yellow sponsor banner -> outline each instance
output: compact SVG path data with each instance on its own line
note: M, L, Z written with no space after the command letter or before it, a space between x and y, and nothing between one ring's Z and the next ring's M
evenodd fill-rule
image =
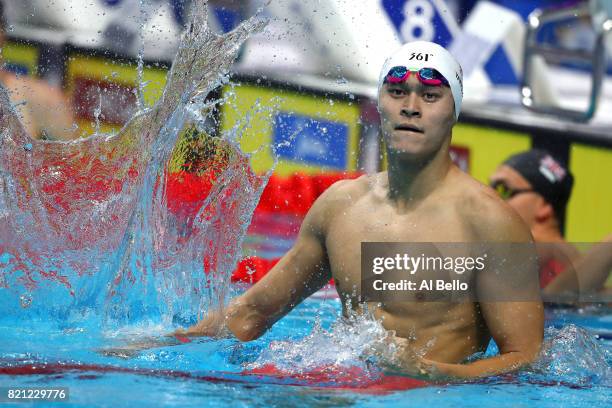
M501 163L511 155L531 148L531 139L529 134L470 124L459 123L453 128L452 145L462 147L469 150L469 173L476 179L485 184L489 184L489 177Z
M251 153L251 165L256 173L264 173L274 166L274 145L279 161L275 168L275 174L285 176L297 172L303 172L308 174L333 171L356 171L358 164L360 107L354 102L312 94L300 93L289 90L261 87L248 84L239 84L235 86L224 86L223 96L227 99L222 108L221 132L233 132L243 151Z
M76 115L78 124L85 134L92 134L99 125L99 131L105 133L118 130L131 116L135 111L137 103L138 81L137 64L133 61L125 61L74 52L69 55L66 70L65 82L67 91L71 98ZM143 69L143 81L145 85L143 91L144 102L147 106L151 106L159 99L165 86L167 69L148 65Z
M591 242L598 241L612 233L612 183L610 179L612 172L612 149L587 145L578 143L573 143L570 148L570 170L574 176L574 185L567 211L567 217L566 236L569 241L580 242Z
M130 119L137 109L138 76L137 63L132 60L107 58L76 51L69 54L66 70L65 81L67 91L70 96L78 125L86 135L92 134L96 131L109 134L117 131ZM173 172L182 169L197 171L199 162L207 157L215 140L203 133L197 131L189 125L181 133L172 154L169 170ZM151 107L158 101L162 94L166 83L167 69L163 64L145 63L143 74L143 98L146 106ZM186 167L188 161L190 165Z
M35 77L38 76L39 53L39 49L37 46L20 42L8 41L2 46L2 59L4 63L8 65L9 70L18 74L26 75Z
M612 232L612 189L605 182L602 186L602 177L612 174L612 150L607 148L574 143L570 147L570 169L576 179L566 213L566 240L573 242L596 242ZM453 130L453 145L468 147L470 154L470 174L481 182L488 183L488 178L499 164L511 155L531 148L531 138L526 134L469 124L457 124Z

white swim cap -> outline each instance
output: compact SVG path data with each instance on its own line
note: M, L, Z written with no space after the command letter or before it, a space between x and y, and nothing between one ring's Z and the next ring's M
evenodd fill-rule
M460 65L454 57L444 48L436 43L424 41L413 41L405 44L387 58L380 72L378 84L378 93L380 96L380 91L384 80L392 67L399 66L403 66L411 69L432 68L436 70L446 78L449 84L454 99L455 107L455 118L459 117L463 95L463 73Z

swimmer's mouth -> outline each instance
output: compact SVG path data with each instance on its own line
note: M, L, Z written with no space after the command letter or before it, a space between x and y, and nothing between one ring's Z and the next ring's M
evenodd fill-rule
M423 130L413 125L405 124L400 124L402 125L397 125L394 130L409 131L423 133Z

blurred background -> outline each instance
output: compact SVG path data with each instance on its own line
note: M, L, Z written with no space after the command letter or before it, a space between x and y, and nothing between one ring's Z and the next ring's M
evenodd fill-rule
M404 42L418 39L434 41L450 49L464 67L464 107L453 133L453 159L464 170L485 184L498 165L510 155L534 147L546 148L567 163L576 180L567 212L565 235L569 241L595 242L612 232L612 50L612 0L575 1L529 0L379 0L359 1L271 0L210 0L208 25L218 33L228 32L253 15L270 20L264 31L246 41L231 72L231 80L213 93L210 98L225 98L207 132L218 135L234 127L246 114L254 115L241 142L247 152L260 145L283 145L275 151L280 158L259 207L261 213L302 215L322 189L337 179L385 169L385 161L376 106L376 84L384 57ZM149 107L159 98L191 8L191 0L4 0L4 69L21 77L32 77L61 90L77 124L73 137L86 137L95 132L110 132L118 130L138 110L139 55L143 60L144 100ZM176 148L174 171L197 172L185 163L194 163L202 146L186 134ZM250 158L254 171L262 173L273 165L272 149L263 149ZM273 121L265 108L275 109ZM41 131L38 137L53 139ZM46 92L32 87L31 93Z

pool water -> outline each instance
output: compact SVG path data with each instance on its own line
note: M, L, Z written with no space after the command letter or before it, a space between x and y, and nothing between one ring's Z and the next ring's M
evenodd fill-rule
M608 406L612 403L612 308L600 305L588 305L581 308L548 308L546 312L546 346L541 359L533 368L517 374L466 383L432 384L419 388L387 391L363 386L379 381L380 370L368 363L368 350L380 343L384 331L379 324L365 319L348 322L340 317L340 301L333 286L328 286L302 303L257 341L242 343L234 339L197 339L186 344L173 340L172 344L150 348L134 353L124 353L125 345L149 340L169 342L164 334L173 330L177 324L142 321L126 326L101 325L98 312L84 312L60 317L41 306L39 294L30 307L9 309L0 319L0 387L69 387L70 400L62 406L333 406L386 406L391 403L409 406L515 407ZM279 220L285 226L271 229L270 223L256 214L243 244L243 252L271 257L281 256L295 240L299 220ZM267 375L243 375L271 364L288 374L282 377ZM336 367L330 375L304 381L304 376L322 367ZM244 284L231 284L232 297L249 288ZM492 344L486 354L496 354L496 346ZM118 348L121 356L103 352Z
M305 301L261 338L250 343L241 343L234 339L201 339L188 343L144 350L128 358L104 355L100 350L164 333L168 328L146 323L103 332L87 315L61 322L41 318L24 322L16 316L4 316L0 321L0 387L69 387L70 400L61 406L304 406L385 406L389 404L449 406L535 406L540 407L575 406L579 407L610 406L612 381L610 374L612 347L610 308L568 309L552 309L547 312L547 338L550 345L549 353L557 362L543 362L546 366L518 374L469 383L446 384L393 392L375 392L335 389L333 380L306 385L273 377L240 375L247 368L270 363L299 371L312 364L358 364L357 356L339 357L343 349L355 350L370 340L351 341L351 331L337 325L341 303L329 288ZM235 286L232 290L239 292L244 287Z
M320 292L304 302L257 341L241 343L234 339L207 339L155 347L121 357L104 351L147 339L162 340L179 322L144 321L138 316L185 313L202 309L200 299L209 292L209 282L223 290L230 276L209 279L208 273L228 270L240 249L242 229L252 212L259 185L239 165L247 160L236 160L226 173L228 190L217 189L210 209L190 235L173 223L157 183L180 131L190 122L189 98L203 97L217 85L219 73L227 71L243 40L263 25L252 21L224 39L207 36L203 9L195 15L201 19L185 37L166 93L169 99L155 112L157 120L143 128L137 119L117 139L139 137L136 151L143 149L132 169L129 152L120 149L106 161L120 165L121 173L109 165L101 180L121 182L134 171L138 176L126 184L130 190L107 198L83 194L71 173L63 174L59 189L47 197L49 208L37 203L40 180L31 176L33 163L54 182L57 175L46 161L66 156L63 148L74 148L77 159L83 155L92 163L98 163L98 149L115 151L104 137L58 148L28 141L21 133L2 152L0 173L23 199L0 200L0 210L13 221L0 224L4 248L0 248L0 265L14 264L14 269L0 267L13 281L0 279L0 387L69 387L70 401L61 406L366 406L406 405L411 406L568 406L589 407L610 405L612 339L609 308L557 309L548 312L547 348L536 368L517 374L468 383L434 384L408 390L379 392L348 385L377 380L380 372L369 358L368 350L379 345L384 334L379 323L362 319L347 323L340 318L340 304L332 289ZM288 228L289 236L271 237L265 229L248 236L244 244L259 256L272 257L282 254L291 245L294 229ZM120 324L109 324L101 308L108 306L109 297L103 298L111 281L126 284L110 291L113 304L120 307ZM73 201L69 221L55 210L56 198L67 201L66 186L76 188L80 201ZM54 266L40 268L40 286L23 284L21 274L37 264ZM309 383L301 375L319 367L334 368L328 376ZM244 375L272 364L283 369L287 376ZM86 166L79 166L77 175L84 186L95 177ZM161 288L176 288L167 308L157 295ZM206 271L202 267L213 255L223 255L216 268ZM118 211L110 205L114 198L122 199L122 220L112 218ZM75 277L73 298L62 284L65 276ZM100 251L89 250L96 233L105 239L108 231L115 233L96 245ZM116 263L98 263L115 250ZM235 296L246 287L235 285L230 288ZM33 187L28 189L15 181L29 180ZM57 222L39 225L52 214ZM154 229L161 225L172 240ZM116 279L117 266L127 279ZM146 282L132 290L127 283ZM16 260L7 255L12 251L22 255ZM81 273L62 268L81 266ZM100 210L102 216L91 217L92 210ZM178 295L181 288L197 289ZM26 209L12 205L24 201ZM74 230L84 235L75 240ZM189 71L194 78L178 74ZM35 281L25 274L27 284ZM203 228L215 224L218 230ZM148 276L165 278L158 282Z
M465 383L431 384L420 388L388 390L368 386L380 382L380 369L370 363L368 350L379 345L384 335L381 325L365 319L348 322L340 317L340 302L333 286L328 286L302 303L261 338L252 342L242 343L234 339L197 339L186 344L163 336L177 327L178 322L141 321L128 325L102 324L99 311L63 315L44 305L43 292L33 293L31 304L22 300L21 307L6 308L7 303L20 301L4 296L5 313L0 317L0 387L69 387L69 401L61 406L330 406L385 406L392 404L407 406L432 405L438 407L556 407L560 406L595 407L612 405L612 308L601 305L586 305L580 308L549 308L546 312L546 345L540 361L532 368L516 374ZM243 253L275 257L280 256L293 244L300 220L280 220L284 227L271 228L268 220L256 215L243 245ZM167 344L131 353L125 351L125 346L153 339ZM284 376L249 374L270 365L277 366ZM249 288L243 284L231 284L232 297ZM332 367L325 376L307 377L314 371ZM496 354L496 346L492 344L486 354Z

